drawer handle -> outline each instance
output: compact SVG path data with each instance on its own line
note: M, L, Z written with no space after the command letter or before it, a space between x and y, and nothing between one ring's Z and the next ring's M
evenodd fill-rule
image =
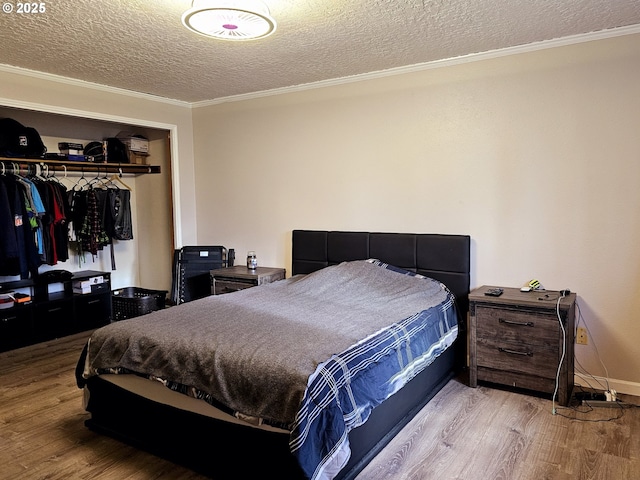
M101 300L99 299L95 299L97 300L92 300L86 303L89 305L95 304L100 302Z
M523 352L507 349L500 347L497 349L501 352L509 354L524 356L533 356L533 352Z
M501 318L500 318L498 323L502 323L512 325L521 326L534 327L534 323L532 322L520 322L509 320L505 320Z

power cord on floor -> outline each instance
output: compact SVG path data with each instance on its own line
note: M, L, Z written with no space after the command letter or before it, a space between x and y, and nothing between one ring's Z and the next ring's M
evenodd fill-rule
M604 410L609 415L603 418L585 418L574 416L578 414L584 415L594 413L592 412L603 410L601 406L595 407L590 405L588 400L584 400L581 404L570 405L566 407L557 407L556 415L576 421L596 423L601 422L608 422L618 420L624 416L624 411L628 409L640 408L640 405L631 404L618 399L618 400L610 402L612 405ZM584 389L583 385L576 385L576 388L580 388L582 393L588 394L593 392ZM615 416L610 416L610 408L616 408L617 412ZM573 411L574 415L565 415L565 414L560 411Z
M639 408L640 406L623 402L618 399L616 392L610 388L608 370L601 358L594 340L582 315L577 299L575 303L577 309L578 319L575 328L577 329L581 322L585 327L592 342L598 358L605 372L605 379L606 385L604 385L594 376L588 373L576 359L575 361L587 376L594 380L608 394L607 397L611 404L611 408L619 408L618 415L613 417L598 419L587 419L579 418L562 414L557 410L572 410L577 413L592 413L595 409L586 401L581 405L562 407L556 407L556 398L559 387L560 374L562 365L566 355L566 329L562 320L560 312L560 304L563 298L567 297L569 290L562 290L560 295L557 300L556 309L556 314L562 333L562 355L557 369L554 392L552 398L552 414L575 420L587 422L603 422L614 421L622 418L625 409L634 408ZM589 388L596 390L593 386L589 384ZM583 388L580 384L575 386ZM585 407L582 411L579 407Z
M621 419L624 415L624 409L628 408L622 405L617 402L610 402L615 405L619 408L617 416L611 416L607 418L599 418L595 419L591 418L581 418L574 416L566 415L557 411L555 415L569 419L584 422L589 422L594 423L615 421ZM590 413L596 410L596 408L589 406L584 406L587 408L584 410L580 410L578 406L574 406L572 407L558 407L558 410L572 410L577 413L583 414ZM611 408L614 408L613 404Z

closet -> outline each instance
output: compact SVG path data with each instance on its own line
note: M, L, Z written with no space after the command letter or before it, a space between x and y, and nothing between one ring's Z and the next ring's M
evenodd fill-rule
M113 241L113 252L109 244L94 253L89 251L79 252L74 248L69 248L68 260L61 256L56 263L45 263L39 267L39 272L55 269L67 270L79 278L87 274L103 273L109 280L109 289L114 289L135 286L157 290L170 290L172 258L174 247L169 130L127 124L0 106L0 117L9 117L38 130L49 152L58 152L58 142L87 143L117 136L122 131L132 131L149 139L149 155L147 164L98 164L35 159L0 159L0 175L13 174L14 170L26 177L30 175L55 183L59 182L69 190L87 191L93 188L109 188L129 191L130 196L132 239ZM54 294L72 300L66 306L68 312L84 312L93 305L88 297L67 295L71 284L48 285L46 296L40 290L39 301ZM34 278L0 274L0 293L16 287L35 289ZM101 313L97 319L111 314L110 307L95 306ZM2 310L3 316L10 317L9 310ZM33 312L38 311L34 296ZM16 309L14 313L22 314L26 311ZM28 324L17 325L18 330ZM31 312L27 316L35 320Z

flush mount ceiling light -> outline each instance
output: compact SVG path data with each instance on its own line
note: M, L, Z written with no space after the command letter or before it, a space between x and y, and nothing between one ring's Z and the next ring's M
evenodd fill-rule
M182 23L191 30L202 35L224 40L239 41L263 38L273 33L276 28L276 22L270 15L269 9L265 3L259 0L238 0L234 1L224 0L194 0L191 8L182 15Z

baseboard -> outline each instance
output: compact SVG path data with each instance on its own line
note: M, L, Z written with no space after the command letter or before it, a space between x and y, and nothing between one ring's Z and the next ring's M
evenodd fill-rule
M609 388L615 390L619 393L640 397L640 383L614 379L609 378L608 381L605 377L592 376L576 373L574 376L574 383L588 387L590 386L599 390L601 385L609 385Z

